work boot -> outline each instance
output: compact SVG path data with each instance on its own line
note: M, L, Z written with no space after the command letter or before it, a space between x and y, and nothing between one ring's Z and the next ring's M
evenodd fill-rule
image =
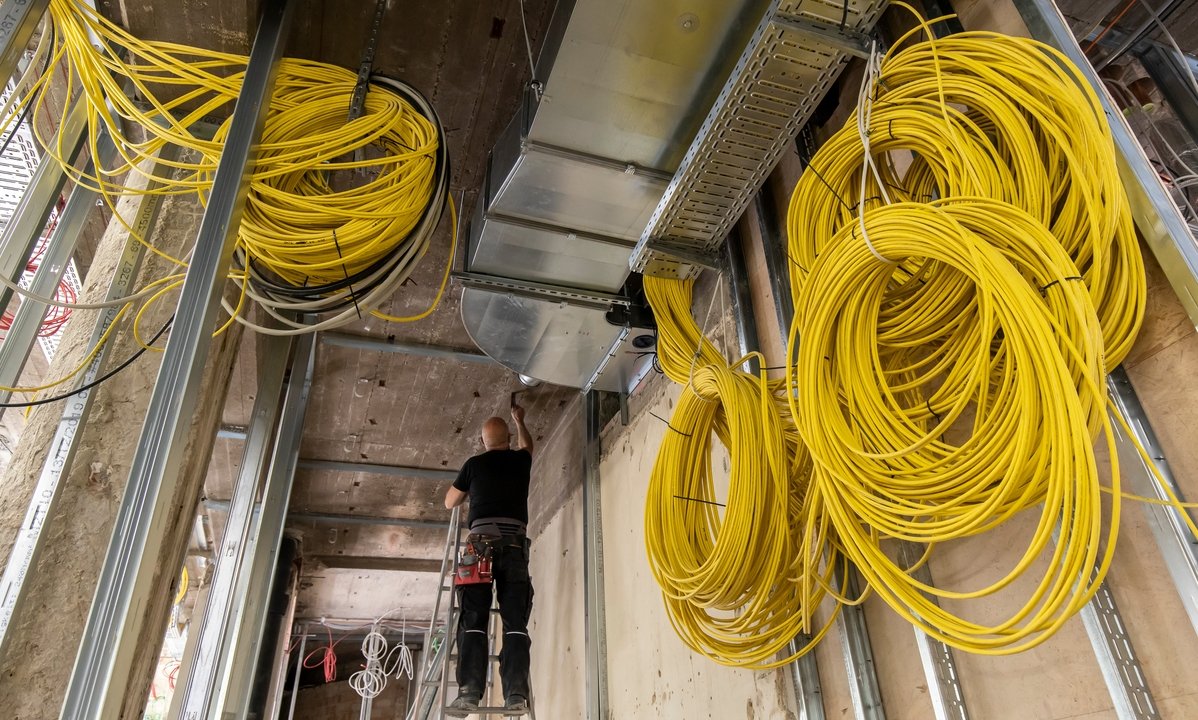
M446 709L445 714L452 717L466 717L473 713L477 712L481 696L477 694L461 693L457 697Z
M520 695L512 695L506 699L504 710L506 715L511 716L525 715L529 710L528 699Z

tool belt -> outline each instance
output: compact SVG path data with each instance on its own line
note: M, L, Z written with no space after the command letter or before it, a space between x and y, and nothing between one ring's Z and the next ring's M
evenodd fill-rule
M492 564L495 557L502 552L513 550L527 551L530 542L524 533L525 524L517 520L506 518L483 518L475 521L472 525L472 531L467 537L465 545L458 559L458 567L455 576L455 586L490 583L492 579Z
M486 544L474 540L475 536L471 535L467 540L465 547L459 556L455 574L454 585L459 586L490 583L492 579L492 560L494 552L494 548Z

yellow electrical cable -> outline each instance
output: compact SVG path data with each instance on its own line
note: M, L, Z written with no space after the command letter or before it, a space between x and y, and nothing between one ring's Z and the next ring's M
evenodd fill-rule
M1088 601L1110 567L1120 516L1122 491L1116 454L1110 454L1109 486L1100 477L1092 443L1100 437L1113 450L1104 373L1128 354L1142 321L1146 295L1143 265L1116 166L1110 130L1093 90L1059 52L1031 40L974 32L934 40L923 20L882 59L868 64L857 116L820 148L794 190L787 220L795 318L789 330L786 380L770 382L730 367L689 318L690 283L646 277L645 290L657 318L661 367L683 389L650 479L645 526L648 555L675 630L690 647L722 663L767 668L780 646L772 629L813 631L811 612L823 600L856 605L872 591L926 633L956 648L989 655L1019 652L1045 640ZM955 590L925 586L911 575L946 542L983 533L1026 511L1039 516L1026 549L1002 577L982 588ZM983 624L937 604L938 597L968 610L968 601L1015 590L1014 581L1045 557L1019 608ZM710 469L711 433L727 447L732 459L727 508L719 508ZM831 570L850 561L867 583L859 598L844 597L831 583ZM913 568L894 561L887 542L894 539L924 544L924 553ZM1169 504L1195 523L1163 480ZM802 620L796 627L778 619L786 606Z
M431 315L439 305L444 295L453 268L458 245L458 226L456 205L451 196L447 196L448 207L451 220L451 243L439 287L429 306L422 312L407 316L395 316L384 313L379 310L370 311L372 315L385 321L398 323L417 322Z
M296 333L343 324L378 309L407 278L427 250L447 195L440 132L430 108L414 94L409 99L392 83L372 84L359 119L346 120L357 75L345 69L308 60L282 60L254 164L230 280L243 286L232 319L260 332L268 330L244 318L245 300L252 299ZM102 130L111 136L119 154L114 164L86 174L72 165L60 136L56 143L34 130L47 155L59 162L75 182L98 191L119 220L147 249L182 267L187 258L173 257L137 234L117 211L113 196L128 194L195 195L204 203L230 126L227 118L209 140L192 130L197 121L215 115L228 115L239 93L247 62L246 56L136 38L79 0L51 0L50 11L57 37L53 63L66 62L68 92L80 89L89 114L85 145L96 158ZM189 150L177 160L148 164L168 143ZM150 189L132 188L118 177L146 176ZM146 139L135 140L123 132L127 124L141 127ZM299 313L323 317L311 328L293 317ZM45 93L38 94L35 116L44 112ZM49 72L34 83L34 90L49 82Z
M79 364L65 375L55 380L37 386L23 387L6 387L0 386L0 390L12 393L35 393L58 386L72 379L89 366L114 331L117 325L128 309L128 305L119 310L96 344Z
M646 504L645 533L650 566L660 586L671 623L686 645L723 664L759 668L777 667L798 656L776 657L802 631L822 638L829 626L813 629L811 614L827 594L828 578L835 561L834 543L824 539L812 546L805 545L802 528L791 520L802 510L811 465L779 398L782 382L737 370L741 360L729 366L714 346L704 338L690 315L692 283L645 277L645 290L659 320L658 357L665 374L684 386L651 475ZM711 439L713 432L731 453L731 473L725 507L720 510L710 465ZM802 555L805 551L818 553L810 559ZM805 576L811 567L819 577Z

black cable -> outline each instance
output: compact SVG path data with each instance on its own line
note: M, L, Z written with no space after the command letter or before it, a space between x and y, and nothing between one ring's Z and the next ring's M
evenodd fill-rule
M128 367L146 352L146 348L142 347L130 357L112 370L93 381L71 391L57 396L27 402L13 403L0 403L0 408L25 408L43 405L67 399L82 392L89 390L98 386ZM152 344L160 338L169 328L174 319L173 314L147 344Z

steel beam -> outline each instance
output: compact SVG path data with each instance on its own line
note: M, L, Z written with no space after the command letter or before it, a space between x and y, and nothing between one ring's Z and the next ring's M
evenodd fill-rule
M600 432L600 403L597 391L589 391L584 397L584 428L585 480L583 485L585 645L587 720L607 720L609 713L607 653L603 549L602 502L600 488L600 461L601 455Z
M73 461L78 439L86 422L94 395L92 389L77 393L65 400L56 430L41 468L25 518L18 531L0 586L0 656L3 652L10 621L17 605L21 602L28 571L36 565L43 548L43 527L47 518L53 515L59 496L60 482L63 474L68 473ZM127 239L103 300L110 301L129 294L139 271L145 247L131 233ZM134 231L144 236L155 226L162 203L161 195L141 195L132 225ZM98 313L88 346L95 346L116 318L118 308L113 307ZM97 353L82 375L79 386L88 385L98 377L109 350L106 344ZM163 149L163 160L172 162L177 152L170 146ZM166 173L165 165L156 165L155 171Z
M99 720L116 716L131 686L132 662L146 617L158 558L172 511L172 488L180 474L183 455L207 360L225 281L246 196L253 146L261 132L290 18L287 0L267 0L231 121L229 134L219 161L158 378L152 394L109 547L65 697L62 716L74 720Z
M256 396L238 478L234 484L232 499L213 578L210 583L209 598L197 627L199 638L193 663L181 672L178 687L183 693L182 718L216 717L230 681L231 657L239 621L245 611L246 591L249 582L250 562L257 538L254 531L259 525L259 513L255 512L259 491L267 471L279 416L292 344L291 338L263 335L258 337L258 370Z
M371 351L416 355L454 360L464 362L492 365L496 362L482 353L451 348L398 341L391 338L380 338L335 332L322 332L319 339L325 345Z
M72 191L55 228L48 240L29 288L32 294L47 297L53 296L66 270L87 220L95 206L99 194L84 185L76 185ZM24 298L15 312L10 326L0 346L0 387L15 387L31 353L49 306L29 298ZM107 163L115 153L115 148L105 132L100 141L101 165ZM9 402L12 393L0 389L0 404ZM89 160L84 169L84 173L93 173L96 164Z
M245 591L246 604L234 642L231 646L230 680L227 698L216 716L195 716L195 720L205 717L249 717L252 681L264 643L270 599L278 583L288 580L270 571L276 567L283 541L283 533L298 460L298 455L314 371L316 344L312 333L297 338L289 373L290 379L281 409L280 422L259 504L259 517Z
M49 0L4 0L0 7L0 84L5 84L16 72L18 61L28 45L36 28L49 4Z
M66 175L58 161L47 154L43 156L11 219L5 226L0 239L0 275L15 283L20 280L30 256L45 227L51 211L56 206L66 181ZM76 101L67 112L52 142L55 146L62 144L66 158L74 158L82 146L87 118L86 102ZM14 293L5 285L0 288L0 309L7 307Z

